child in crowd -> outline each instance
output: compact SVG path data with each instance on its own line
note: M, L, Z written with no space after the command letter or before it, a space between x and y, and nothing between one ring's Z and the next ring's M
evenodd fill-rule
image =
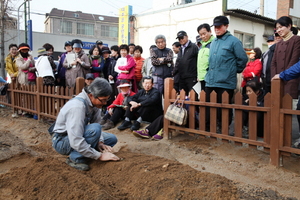
M93 82L95 78L93 73L87 73L85 78L85 82L86 86L90 86L92 82Z
M257 96L257 106L262 107L264 106L264 99L265 93L262 89L262 83L255 80L252 80L247 82L245 87L246 89L246 94L245 98L243 102L243 105L249 105L249 96L253 93L255 93ZM263 137L264 117L263 112L257 112L257 136L259 137ZM248 129L249 111L247 110L243 110L243 137L244 137L248 138Z

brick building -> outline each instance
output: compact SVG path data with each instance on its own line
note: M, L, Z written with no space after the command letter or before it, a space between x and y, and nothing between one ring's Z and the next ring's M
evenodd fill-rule
M56 8L53 8L50 13L46 13L45 26L45 32L54 34L59 35L69 35L73 37L75 36L92 38L104 40L113 40L117 41L118 37L118 17L114 17L101 15L96 14L84 13L80 11L74 11L60 10Z
M287 16L291 17L293 21L293 25L298 27L299 29L300 25L300 1L298 0L277 0L277 18L279 18L282 16Z

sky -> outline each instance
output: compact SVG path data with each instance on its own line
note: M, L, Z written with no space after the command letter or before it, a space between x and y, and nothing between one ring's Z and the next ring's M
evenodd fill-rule
M56 8L62 10L77 11L81 11L84 13L88 13L111 16L118 16L118 10L123 7L130 4L133 8L133 14L138 14L152 8L152 0L30 0L30 17L32 21L33 25L33 31L40 32L44 32L44 26L45 14L50 12L52 8ZM257 11L257 14L259 14L260 0L228 0L228 9L233 8L237 8L247 10L251 12ZM265 16L276 19L277 1L271 0L265 0ZM25 1L23 0L12 0L12 5L15 11L13 14L17 19L17 10L20 5ZM24 29L23 6L19 11L20 19L20 29ZM162 0L154 0L157 1L164 1Z

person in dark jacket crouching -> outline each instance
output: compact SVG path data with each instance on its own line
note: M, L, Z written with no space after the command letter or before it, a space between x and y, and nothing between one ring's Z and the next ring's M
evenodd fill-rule
M126 118L118 128L120 130L124 130L128 128L132 130L138 130L140 127L141 122L144 121L152 122L163 113L162 106L162 102L161 95L158 89L154 88L153 85L153 78L149 76L142 78L143 89L139 90L137 94L133 95L126 110L125 116ZM131 120L135 118L137 118L136 123L132 124Z

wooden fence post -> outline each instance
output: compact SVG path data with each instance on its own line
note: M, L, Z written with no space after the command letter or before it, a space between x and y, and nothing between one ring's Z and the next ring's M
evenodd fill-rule
M280 118L280 114L281 102L283 94L283 87L280 79L276 79L271 81L271 100L272 98L271 107L271 117L270 130L272 134L270 138L270 163L278 167L280 164L280 160L281 154L279 150L280 142L280 123L281 125Z
M174 80L171 78L166 78L164 81L164 115L167 109L170 104L170 101L171 93L173 89ZM164 138L169 139L169 129L170 121L164 118L163 128L164 132Z
M39 120L41 119L41 114L40 116L41 110L41 95L40 95L43 91L43 78L41 77L37 77L36 82L37 89L36 100L37 105L36 106L37 115Z
M85 79L82 77L77 77L76 80L76 94L77 96L80 92L81 94L81 92L85 85Z
M14 91L16 88L16 81L13 80L9 86L10 86L11 92L10 90L11 99L11 103L10 101L13 112L14 114L17 110L15 108L15 95Z

